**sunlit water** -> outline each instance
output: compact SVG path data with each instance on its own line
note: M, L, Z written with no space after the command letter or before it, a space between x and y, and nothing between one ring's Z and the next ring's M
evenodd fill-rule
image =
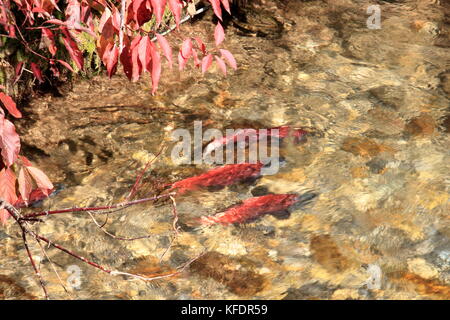
M138 192L141 197L151 194L160 185L198 174L211 167L204 165L176 165L170 160L171 132L179 127L193 131L193 122L201 119L205 128L268 128L284 125L304 128L311 132L305 144L282 143L280 153L286 162L278 174L218 190L202 190L177 197L180 232L169 251L165 252L173 238L171 202L144 204L111 214L105 229L123 238L154 234L149 240L117 241L99 230L87 214L53 216L35 227L40 233L92 260L110 268L149 276L168 273L203 251L207 253L178 276L153 283L110 276L54 249L46 250L68 291L64 291L51 265L35 243L30 244L35 257L42 260L41 267L51 298L76 299L389 299L450 299L449 142L450 45L449 4L445 1L388 1L381 5L381 29L367 29L367 1L324 1L292 1L268 6L269 14L249 18L261 20L251 31L243 24L228 24L226 46L236 57L240 68L224 78L218 69L202 77L197 69L182 73L166 71L157 96L150 96L149 79L130 84L124 77L116 76L112 80L102 77L77 82L60 97L48 96L36 98L27 109L28 115L19 126L26 154L56 182L66 187L58 194L45 202L40 209L109 204L124 200L142 167L163 147L167 147L144 177L145 186ZM246 225L198 228L191 222L200 216L213 214L254 195L299 192L311 189L319 195L309 205L293 211L287 220L268 215ZM1 231L0 298L42 298L41 289L29 264L16 226L12 223ZM186 28L210 40L210 14ZM103 223L105 216L98 216L99 223Z

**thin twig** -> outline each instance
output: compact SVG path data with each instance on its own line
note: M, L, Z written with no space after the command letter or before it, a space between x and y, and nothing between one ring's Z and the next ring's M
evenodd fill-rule
M45 299L49 299L48 293L43 279L41 274L35 263L28 245L26 236L27 230L22 226L20 226L22 230L22 237L25 249L26 249L29 260L33 268L35 273L39 279L40 285L44 293Z
M209 5L199 9L195 12L193 16L189 15L186 15L185 17L180 20L179 24L181 24L189 20L194 16L206 11L207 10L211 7ZM166 35L171 32L177 28L177 25L175 24L171 26L167 30L159 34L165 36ZM156 36L151 39L153 42L157 40L157 38Z
M80 207L49 211L44 211L25 215L21 218L33 218L41 216L45 216L58 214L65 213L77 213L91 211L100 211L125 208L130 206L146 202L153 201L166 197L170 197L171 195L175 195L175 193L168 193L166 194L160 195L148 198L141 199L130 201L108 206L94 207ZM106 213L105 211L100 213Z
M101 225L99 224L91 212L88 211L88 213L93 221L100 230L109 236L115 239L120 240L127 241L131 241L143 239L147 239L153 237L155 236L153 235L142 236L131 238L120 237L113 234L109 232L103 228L105 224Z
M129 201L135 195L138 190L140 186L140 182L143 176L148 169L149 167L157 158L163 151L165 148L165 146L163 146L153 158L147 162L145 166L141 172L138 176L133 186L130 191L130 192L126 198L126 201Z
M177 237L178 236L180 227L178 226L177 225L178 219L178 215L177 211L175 198L172 196L170 196L170 198L172 202L173 220L172 226L173 226L174 233L175 233L172 239L169 244L169 245L163 253L160 258L160 262L161 262L168 251L172 248L173 244Z
M66 293L68 293L68 291L66 287L65 287L61 278L53 262L49 256L48 255L44 247L43 247L38 239L36 239L36 241L38 244L42 252L50 263L51 266L53 270L57 277L60 284Z
M175 198L172 196L170 196L171 202L172 200L173 212L173 217L174 215L173 223L173 227L176 237L179 233L179 226L177 226L178 219L178 215L177 210Z

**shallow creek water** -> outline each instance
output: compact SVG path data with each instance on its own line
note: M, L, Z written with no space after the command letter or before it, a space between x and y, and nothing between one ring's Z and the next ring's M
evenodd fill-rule
M225 78L216 70L203 76L196 69L180 74L166 69L157 95L151 97L148 79L133 84L121 75L110 80L103 76L77 82L59 97L48 95L34 99L27 108L28 119L18 123L26 154L56 182L64 186L63 190L43 203L39 209L104 205L123 200L139 172L164 144L167 148L144 177L145 184L138 196L152 194L155 186L207 171L208 165L176 165L170 160L171 131L180 127L193 131L193 121L202 120L204 128L269 128L287 124L311 131L306 143L283 142L280 152L286 162L278 174L218 190L201 190L177 198L180 232L169 251L164 253L173 238L171 202L147 203L110 214L106 230L124 238L153 234L152 238L133 241L120 241L102 233L87 214L71 214L49 217L34 227L42 234L92 260L111 268L148 276L168 273L205 250L204 255L178 276L164 280L145 282L106 274L54 249L46 250L64 284L76 275L80 282L64 291L51 265L35 243L31 248L41 267L51 298L78 299L450 299L449 139L450 49L450 2L426 0L380 1L382 23L380 31L366 28L368 1L354 0L268 2L265 7L278 23L265 29L266 23L256 24L261 30L247 33L242 26L229 23L225 45L235 56L239 66ZM289 193L313 190L319 196L305 207L293 211L286 220L267 215L249 224L195 228L189 226L193 218L218 212L242 200L261 193ZM41 289L29 264L16 227L12 224L0 231L0 298L42 298ZM203 19L186 26L185 30L201 34L210 41L210 12ZM379 270L381 276L376 287L367 283L372 270Z

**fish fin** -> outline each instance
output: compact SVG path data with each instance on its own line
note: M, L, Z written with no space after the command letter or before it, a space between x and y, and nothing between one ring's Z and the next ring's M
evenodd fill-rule
M291 206L289 210L293 211L294 210L300 209L312 202L312 200L318 196L318 193L312 192L313 191L308 191L298 196L297 201L294 205Z
M271 215L280 220L284 220L290 218L291 213L287 210L281 210L279 211L278 211L270 213Z

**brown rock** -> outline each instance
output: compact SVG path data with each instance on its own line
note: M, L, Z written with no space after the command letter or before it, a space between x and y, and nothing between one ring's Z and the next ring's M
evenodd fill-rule
M366 167L353 167L355 168L351 168L350 170L353 178L363 178L368 177L368 171Z
M344 140L342 147L341 146L342 150L349 152L355 155L358 155L366 157L372 157L377 155L382 152L390 152L392 153L396 151L393 148L379 144L370 139L364 138L355 138L349 137Z
M25 299L29 300L32 299L36 299L36 297L26 292L26 290L13 279L9 277L4 275L0 275L0 298L1 300L8 299Z
M441 86L444 92L448 94L446 95L450 95L450 72L447 72L440 75L441 85Z
M430 115L426 114L421 114L421 115L417 117L412 119L406 124L405 129L406 132L414 136L425 135L429 135L433 134L436 125L435 124L434 120Z
M444 284L437 280L423 278L413 273L407 272L399 272L388 275L390 279L402 285L412 285L417 292L422 295L427 296L431 296L438 299L449 300L450 298L450 287Z
M450 133L450 114L449 114L445 116L442 122L442 125L444 132L449 133Z
M329 235L320 235L316 236L313 236L311 240L310 247L312 253L317 262L330 272L342 272L350 267L350 263L348 259L342 255L337 245Z
M204 277L211 278L225 285L233 293L240 296L251 296L262 290L265 285L265 278L251 270L247 267L243 265L242 261L238 261L225 255L215 252L208 252L190 265L190 270Z

